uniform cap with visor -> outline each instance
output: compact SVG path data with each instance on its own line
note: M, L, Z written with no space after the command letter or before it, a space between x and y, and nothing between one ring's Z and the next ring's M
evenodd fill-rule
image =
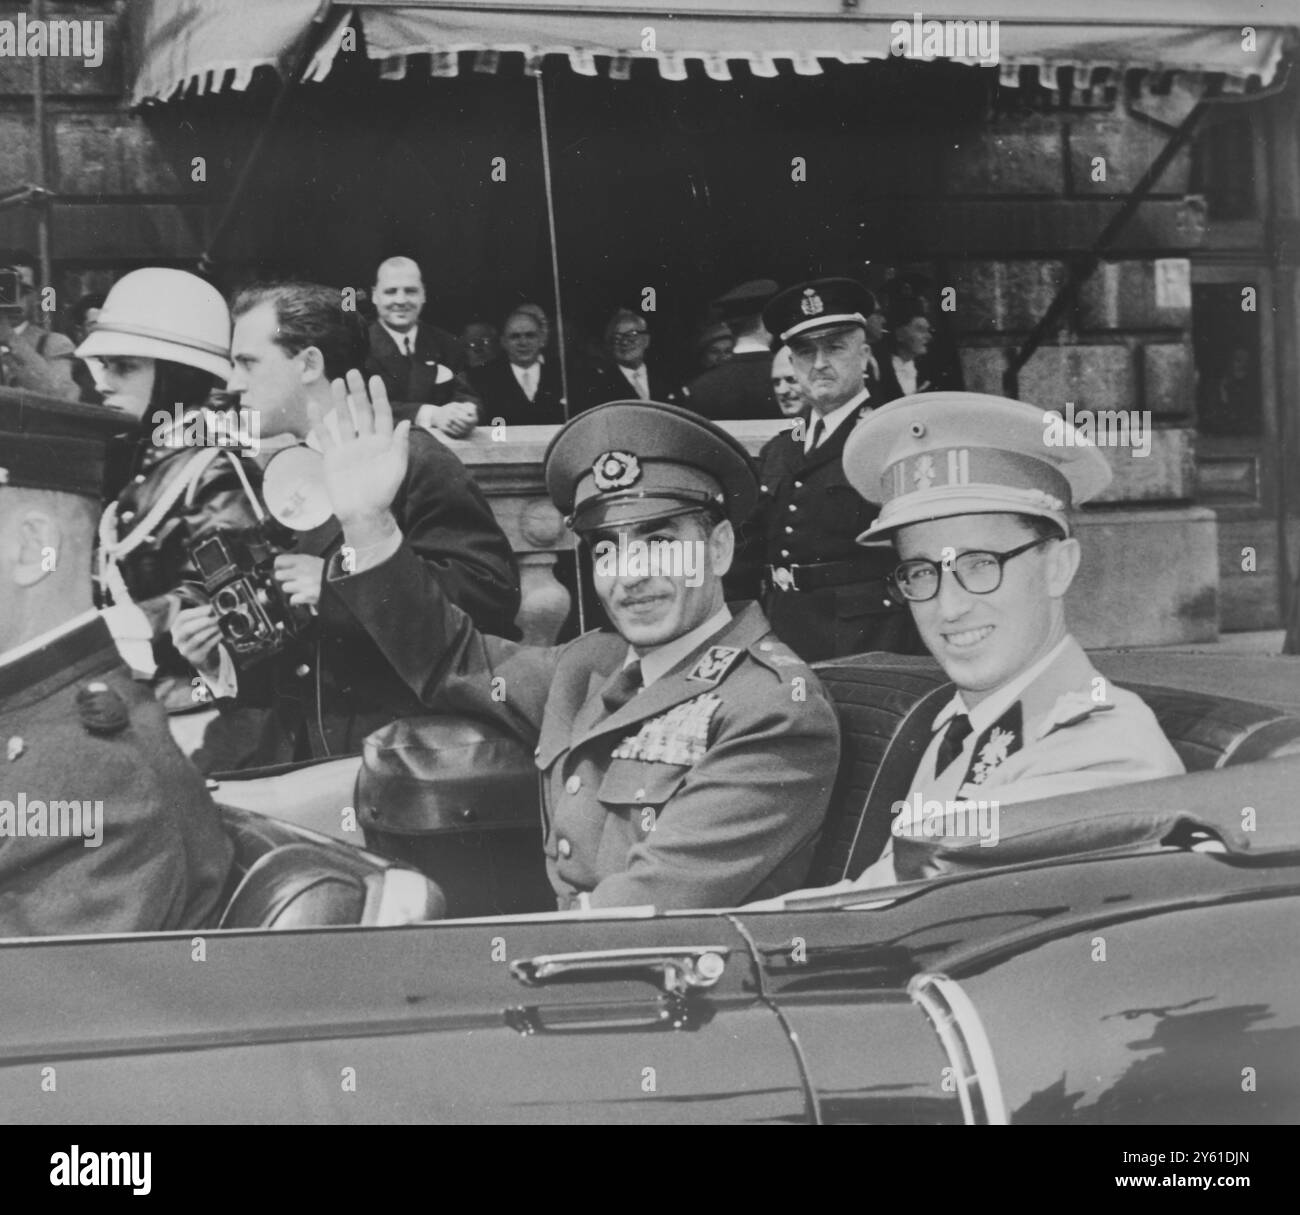
M231 328L228 306L216 288L196 275L170 268L145 268L128 273L110 288L97 322L75 353L78 358L137 357L172 361L210 373L225 383L233 372L229 357Z

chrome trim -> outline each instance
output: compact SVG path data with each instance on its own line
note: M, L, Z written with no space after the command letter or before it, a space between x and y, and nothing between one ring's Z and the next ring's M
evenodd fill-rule
M1008 1117L991 1046L974 1004L959 983L943 975L926 973L914 977L908 986L908 994L931 1021L956 1075L964 1121L969 1125L1008 1125Z
M538 986L554 982L572 981L577 976L598 977L603 973L637 970L656 976L659 988L667 995L682 996L691 990L706 989L715 985L724 973L732 948L725 945L651 947L590 951L540 956L512 961L508 966L515 979L527 986Z

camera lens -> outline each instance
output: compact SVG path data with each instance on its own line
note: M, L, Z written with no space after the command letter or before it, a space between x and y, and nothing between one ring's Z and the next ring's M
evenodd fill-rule
M222 614L240 611L241 601L239 596L229 588L218 590L213 601L215 609Z
M230 613L225 619L226 629L233 638L241 640L253 634L253 627L245 611L241 610Z

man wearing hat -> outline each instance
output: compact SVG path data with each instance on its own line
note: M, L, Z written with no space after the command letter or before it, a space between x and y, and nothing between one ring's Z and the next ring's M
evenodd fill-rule
M703 372L689 384L689 405L702 415L715 420L734 420L775 417L779 414L771 380L773 353L770 347L770 336L763 326L761 313L764 306L778 290L775 280L763 279L743 283L713 301L712 310L728 327L735 338L732 354L728 360Z
M763 310L763 323L778 344L788 344L801 394L811 413L768 441L759 455L760 502L745 527L736 589L760 581L765 588L764 607L777 635L808 662L873 650L914 653L920 646L908 613L885 579L897 561L888 545L864 551L854 540L875 518L877 510L862 500L847 483L841 459L847 439L872 406L864 381L870 349L865 332L875 301L867 289L852 279L827 278L800 284L776 295Z
M121 420L100 408L0 395L0 936L196 929L211 923L219 911L234 852L199 774L182 756L168 730L163 712L147 686L132 682L103 620L91 609L91 558L102 489L105 443Z
M326 426L318 422L332 504L358 559L351 575L334 563L327 574L336 593L429 708L491 718L533 744L543 786L545 854L560 908L654 905L662 909L725 906L791 888L806 871L826 807L838 760L838 725L830 702L807 666L776 639L757 605L727 607L721 581L732 560L735 520L750 510L757 486L744 449L722 430L688 411L653 402L617 401L586 411L559 430L546 454L549 495L593 553L596 591L616 632L590 632L559 648L528 647L485 635L449 602L400 536L387 510L405 462L404 425L394 428L382 385L372 379L373 409L360 375L350 374ZM419 615L393 607L421 603Z
M11 305L0 305L0 384L23 389L66 400L76 400L81 392L73 377L73 343L65 335L43 328L37 321L39 295L33 263L24 255L0 270L0 274L12 273L17 279L17 300Z
M1178 774L1185 769L1151 711L1137 696L1115 686L1096 670L1066 625L1064 599L1080 565L1080 545L1071 535L1070 509L1098 494L1111 480L1111 468L1098 450L1058 416L1024 403L974 393L944 392L902 398L873 413L850 438L843 458L850 483L865 497L881 505L880 515L860 539L865 543L892 536L901 560L893 579L911 609L924 641L955 686L951 699L939 706L912 783L911 800L894 820L893 837L879 860L846 887L872 887L932 876L963 862L997 863L998 848L962 834L941 834L929 804L982 799L998 806ZM1016 838L1015 813L1001 815L998 839Z

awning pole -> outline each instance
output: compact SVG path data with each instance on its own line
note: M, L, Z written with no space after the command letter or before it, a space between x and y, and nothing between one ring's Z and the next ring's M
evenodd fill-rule
M35 186L37 190L33 197L37 204L37 252L39 283L41 287L51 286L50 208L48 195L47 164L48 134L44 57L37 54L32 57L33 73L33 105ZM44 23L45 15L45 0L32 0L32 19ZM43 309L37 324L49 328L49 315Z
M1070 274L1024 344L1018 349L1004 375L1004 390L1008 396L1016 396L1018 373L1035 353L1066 311L1074 302L1083 285L1099 267L1106 251L1149 195L1166 168L1189 140L1207 107L1207 101L1202 99L1195 104L1097 238L1080 269Z
M567 347L564 324L554 198L549 146L549 136L542 67L539 62L536 73L536 86L540 139L549 236L558 355L561 376L563 416L567 422L570 416L570 397L567 361ZM575 548L575 596L577 605L579 632L585 632L587 628L582 575L582 551Z
M542 70L539 65L536 75L536 85L543 172L549 233L551 265L553 278L553 293L563 398L562 402L565 420L569 419L569 385L567 367L567 355L561 294L555 209L549 147L548 127Z
M211 278L217 264L217 252L232 225L235 211L242 200L252 176L253 169L260 163L271 136L278 126L287 99L301 82L327 30L326 19L331 7L327 0L320 5L312 21L312 26L302 43L298 56L272 104L266 120L241 168L231 193L199 259L198 271Z

